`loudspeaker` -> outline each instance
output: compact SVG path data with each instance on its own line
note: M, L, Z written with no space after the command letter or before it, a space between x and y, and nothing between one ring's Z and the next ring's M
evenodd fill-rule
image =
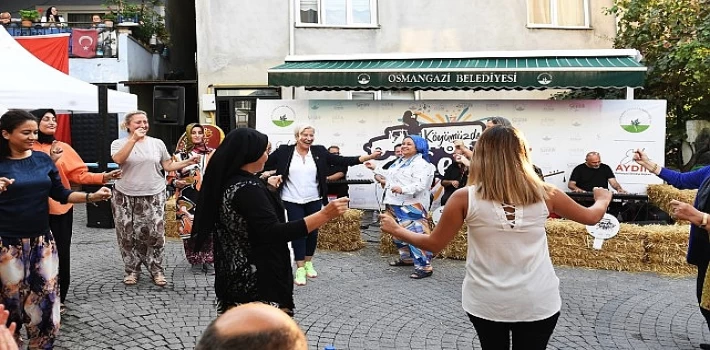
M103 122L99 114L94 113L92 114L73 114L71 117L71 126L72 148L77 152L84 162L91 163L98 163L102 156L100 153L101 147L101 143L104 143L104 149L106 153L103 158L108 162L112 162L109 152L111 143L118 138L118 122L116 114L108 114L108 123L105 140L101 138L101 130ZM91 171L98 171L98 169L90 170Z
M154 86L153 95L153 119L155 124L174 125L184 125L185 115L185 88L181 86Z
M115 228L112 210L110 201L98 201L100 202L86 203L87 217L87 227L98 228ZM102 186L94 185L82 185L82 191L89 193L97 191ZM113 190L113 185L107 184L105 186Z

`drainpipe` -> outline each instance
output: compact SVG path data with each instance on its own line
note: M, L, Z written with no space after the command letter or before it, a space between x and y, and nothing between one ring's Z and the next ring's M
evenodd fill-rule
M289 45L288 56L295 54L295 0L287 0L289 4ZM295 100L295 87L291 87L291 98Z

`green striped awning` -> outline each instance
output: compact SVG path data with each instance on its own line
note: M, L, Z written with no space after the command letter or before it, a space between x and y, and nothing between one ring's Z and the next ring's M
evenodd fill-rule
M634 50L590 50L600 53L595 55L589 51L576 51L564 51L565 55L542 55L530 50L524 54L507 57L486 57L480 54L474 57L430 58L392 58L379 56L372 59L330 56L310 59L306 57L290 57L285 63L268 70L268 82L270 86L301 86L315 90L496 90L547 89L609 88L642 87L647 68L638 62L638 53Z

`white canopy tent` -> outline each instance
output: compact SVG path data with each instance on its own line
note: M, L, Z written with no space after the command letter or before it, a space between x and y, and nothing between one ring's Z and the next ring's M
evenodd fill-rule
M65 111L93 113L98 112L98 87L65 74L44 63L22 47L4 28L0 26L0 76L3 82L0 86L0 105L13 109L23 109L52 108L58 111ZM137 96L129 93L108 90L108 113L123 113L137 109Z

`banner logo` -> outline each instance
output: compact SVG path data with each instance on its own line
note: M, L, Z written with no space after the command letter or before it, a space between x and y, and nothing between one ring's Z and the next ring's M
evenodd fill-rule
M551 83L553 78L551 74L547 73L542 73L537 76L537 80L539 84L543 85L547 85Z
M640 133L646 131L651 125L651 116L649 112L643 109L639 108L632 108L623 112L620 117L619 121L621 128L630 133Z
M364 85L368 84L369 83L371 79L370 75L366 73L361 73L363 74L359 74L357 78L359 84Z
M270 117L271 121L277 126L282 127L287 127L294 123L295 119L295 112L292 108L288 106L283 105L279 106L272 110Z

